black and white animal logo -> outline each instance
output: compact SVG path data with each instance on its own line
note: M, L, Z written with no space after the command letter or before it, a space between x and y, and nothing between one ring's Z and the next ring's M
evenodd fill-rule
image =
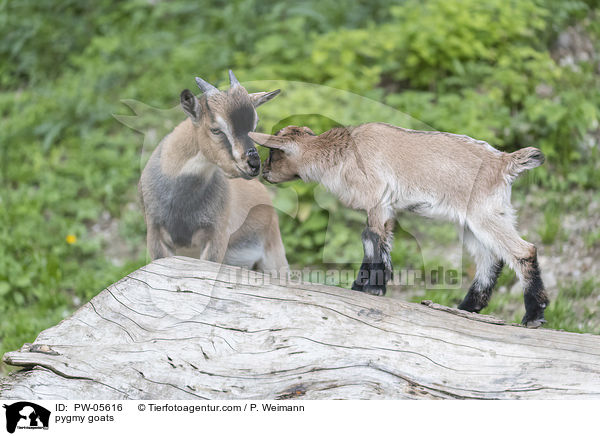
M9 433L14 433L17 428L22 429L48 429L50 416L51 412L43 407L31 402L18 402L10 405L2 405L6 410L6 428Z

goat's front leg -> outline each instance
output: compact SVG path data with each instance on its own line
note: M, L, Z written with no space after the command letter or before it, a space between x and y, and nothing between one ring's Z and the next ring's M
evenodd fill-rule
M394 220L391 211L379 209L375 209L368 212L367 226L363 232L362 237L364 253L364 258L356 279L351 288L355 290L381 296L386 294L386 283L392 276L392 270L391 253L393 234Z
M164 234L159 225L154 223L151 218L147 218L147 246L151 259L154 260L166 257L173 256L175 252L171 239L168 235Z
M227 249L229 238L227 233L219 229L214 229L210 234L209 240L200 258L203 260L206 260L217 263L223 263Z

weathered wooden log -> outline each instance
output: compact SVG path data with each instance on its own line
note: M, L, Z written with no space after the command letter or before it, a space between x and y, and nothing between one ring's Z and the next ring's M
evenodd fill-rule
M0 397L7 399L208 399L461 398L503 399L600 398L600 337L541 329L533 330L453 309L414 304L321 285L263 284L261 274L248 272L242 281L242 270L187 258L175 258L156 260L109 287L65 321L41 333L34 343L3 356L7 364L25 367L2 382Z

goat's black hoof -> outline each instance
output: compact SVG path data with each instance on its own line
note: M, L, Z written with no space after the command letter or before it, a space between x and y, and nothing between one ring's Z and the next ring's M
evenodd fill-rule
M364 292L364 285L360 284L356 281L354 281L352 285L351 289L355 291Z
M547 322L544 317L542 309L541 314L535 314L531 315L526 313L522 320L522 325L523 325L528 328L538 328L543 324Z
M526 300L526 312L523 318L521 323L525 326L529 328L537 328L547 321L544 318L544 312L548 304L547 298L543 303L527 304Z
M547 322L544 318L540 318L542 319L531 320L533 321L527 321L523 320L522 323L525 327L535 329L533 328L538 328L543 324Z
M477 313L483 308L480 304L472 299L467 295L462 302L458 305L458 309Z
M363 286L362 292L364 292L373 295L380 296L384 296L386 293L386 287L384 286L377 286L367 284Z

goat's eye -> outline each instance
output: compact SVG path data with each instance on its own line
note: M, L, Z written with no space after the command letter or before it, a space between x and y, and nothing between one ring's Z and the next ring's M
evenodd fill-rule
M221 135L223 133L220 129L216 129L212 128L210 130L212 134L217 135Z

